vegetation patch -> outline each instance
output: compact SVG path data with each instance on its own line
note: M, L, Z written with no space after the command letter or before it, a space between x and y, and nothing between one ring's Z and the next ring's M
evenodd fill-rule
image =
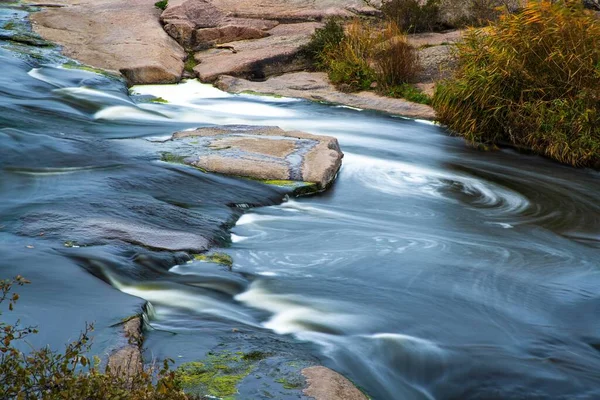
M412 33L439 31L454 28L463 28L469 26L484 26L497 20L503 12L514 12L521 8L522 0L384 0L380 8L386 19L393 21L405 32Z
M567 0L559 3L540 1L531 2L518 14L504 14L498 22L483 30L471 30L457 47L458 69L454 77L438 85L432 103L441 122L473 143L490 145L506 143L518 147L523 147L561 162L576 166L600 166L600 25L600 21L592 12L585 10L579 1Z
M160 152L161 156L160 160L164 162L174 163L183 164L186 157L169 152Z
M189 51L184 64L184 70L190 74L194 74L194 68L196 67L197 63L195 59L193 51Z
M390 97L399 98L403 98L410 101L417 103L429 105L431 104L431 97L424 93L418 88L410 84L402 84L395 86L391 86L387 89L385 94Z
M257 96L269 97L276 98L283 98L283 96L281 95L265 93L262 93L250 90L244 90L246 91L242 91L240 94L252 95Z
M302 379L298 377L296 379L282 378L276 379L275 381L283 386L284 389L291 390L299 389L303 387L305 383L304 383L303 379Z
M156 8L163 10L165 10L166 9L168 4L168 0L162 0L160 1L159 1L154 4Z
M2 28L2 29L7 30L11 30L15 29L16 25L14 21L8 21Z
M156 103L160 103L164 104L169 103L167 100L161 97L156 97L151 100L151 102Z
M196 394L205 394L224 399L233 399L237 392L237 385L247 376L253 371L257 362L265 358L267 355L261 352L253 352L249 353L224 351L217 353L209 353L205 359L201 362L191 362L183 364L176 369L175 376L175 382L187 391Z
M331 20L321 30L317 30L305 50L313 60L316 68L327 72L331 81L343 91L367 90L376 87L384 92L391 87L414 81L420 70L420 66L416 49L409 44L405 35L398 27L394 21L383 24L373 24L368 21L356 19L344 29L339 21Z
M225 253L212 253L210 254L197 254L193 256L194 260L204 262L209 262L218 264L226 266L230 268L233 266L233 260L231 256Z
M441 4L440 0L428 0L424 1L418 0L390 0L382 2L381 10L387 18L394 22L401 29L406 32L414 33L419 32L439 30L445 28L441 21Z
M67 69L73 69L80 70L97 74L113 78L117 76L105 70L73 62L68 62L63 64L62 63L62 68Z
M100 370L100 358L87 356L90 349L92 325L88 325L80 336L74 341L66 345L64 352L58 352L46 347L34 350L26 341L29 336L38 332L34 327L23 327L17 322L13 325L0 321L0 399L126 399L137 400L185 400L195 398L186 395L176 381L175 372L170 370L170 360L165 360L159 372L152 369L145 369L132 376L127 376L119 371L111 371L108 367ZM7 306L9 312L13 310L20 296L12 289L30 283L25 279L18 275L13 280L0 280L0 305ZM20 350L27 348L27 354Z

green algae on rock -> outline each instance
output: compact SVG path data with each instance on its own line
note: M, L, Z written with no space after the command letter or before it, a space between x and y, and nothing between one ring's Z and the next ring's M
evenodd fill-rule
M233 259L228 254L224 253L220 253L216 253L206 254L197 254L193 256L194 260L204 262L209 262L218 264L226 266L231 268L233 264Z
M207 395L218 397L224 399L234 399L238 391L236 386L254 370L256 363L263 359L266 355L260 352L253 352L249 353L224 351L217 353L208 353L207 357L200 362L190 362L180 365L175 372L175 378L177 383L187 392L192 394Z

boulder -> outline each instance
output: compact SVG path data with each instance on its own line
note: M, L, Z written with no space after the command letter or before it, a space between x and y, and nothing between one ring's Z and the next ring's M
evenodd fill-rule
M433 120L435 119L435 112L430 106L414 103L401 99L380 96L371 92L347 93L340 92L329 81L326 73L306 72L297 72L269 78L263 82L254 82L230 76L221 76L215 85L220 89L232 93L238 93L249 92L288 97L302 98L315 101L346 105L358 108L375 110L406 117Z
M161 15L160 19L164 26L165 31L186 49L196 50L210 47L216 44L242 40L263 38L269 35L265 31L278 25L278 22L261 19L255 19L231 17L229 13L220 9L208 0L187 0L173 3L168 6Z
M321 366L314 366L303 369L302 374L307 378L307 386L302 393L317 400L368 400L367 396L354 386L349 380L338 373L328 368Z
M180 80L186 55L182 47L173 40L163 29L159 21L160 10L154 7L155 0L67 0L62 3L65 7L52 7L31 15L33 29L44 38L61 45L65 55L91 66L107 70L122 72L130 85L153 83L172 83Z
M194 50L209 48L215 45L230 42L263 38L269 36L269 34L263 30L249 26L245 26L237 24L233 24L220 27L199 29L195 31L191 45Z
M306 182L316 184L318 190L324 190L332 184L340 168L343 155L336 138L314 135L302 132L285 131L277 127L225 126L202 128L192 131L176 132L171 139L176 145L175 152L182 157L185 163L207 171L229 175L247 177L262 180L276 180Z
M302 70L307 67L306 62L297 57L302 47L307 44L314 30L322 25L319 23L308 22L293 24L282 24L277 26L269 31L270 36L257 40L249 40L223 44L229 49L221 48L216 48L196 53L194 58L198 64L194 69L199 79L205 82L213 82L221 75L230 75L256 79L262 79L267 76Z

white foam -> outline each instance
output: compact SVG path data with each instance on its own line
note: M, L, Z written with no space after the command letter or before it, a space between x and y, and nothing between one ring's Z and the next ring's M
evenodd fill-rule
M94 114L93 118L97 120L129 121L168 121L169 119L163 115L147 112L139 108L132 106L112 106L102 109Z
M149 95L162 98L170 103L177 104L186 104L198 99L228 98L233 96L222 91L209 84L203 84L194 79L192 80L186 80L179 84L159 85L137 85L130 88L131 94L145 95Z
M43 82L47 83L53 86L61 87L62 86L62 82L51 77L47 76L42 73L42 68L32 68L28 73L28 75Z
M74 98L84 100L96 101L99 99L106 99L115 100L122 103L133 105L134 103L127 98L109 92L105 92L98 90L93 89L86 87L68 87L66 88L54 89L53 92L58 93L62 95Z
M231 235L231 239L232 243L238 243L244 241L248 239L248 237L242 236L237 235L232 233Z
M495 207L502 212L518 212L527 208L530 204L528 199L519 193L491 182L465 174L456 173L440 168L439 169L417 165L399 161L383 159L350 153L346 153L344 160L344 175L353 176L365 186L383 193L400 196L418 196L435 197L452 201L458 201L448 197L444 190L454 183L460 184L463 192L478 199L473 203L480 206Z
M274 294L262 287L260 281L255 281L247 291L235 296L235 299L251 307L264 310L273 314L271 318L262 324L265 328L270 329L279 334L295 334L304 332L319 331L318 327L322 326L326 330L334 330L354 327L358 322L355 316L342 313L334 309L332 302L311 298L310 299L295 295L283 294Z

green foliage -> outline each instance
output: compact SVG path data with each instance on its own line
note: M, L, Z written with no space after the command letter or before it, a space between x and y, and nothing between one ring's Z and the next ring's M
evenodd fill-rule
M88 324L77 340L68 344L63 352L56 352L47 347L40 349L33 349L27 353L20 352L18 344L25 343L29 335L37 333L33 327L21 327L19 322L11 325L0 320L0 399L58 399L119 400L123 399L142 400L185 400L189 398L175 382L175 373L169 368L169 360L164 361L162 368L156 375L152 369L146 369L133 376L127 376L119 371L111 371L108 367L103 371L99 371L99 360L95 358L91 359L86 355L90 347L90 334L94 327ZM12 280L0 280L0 303L8 304L8 310L12 311L19 298L18 294L12 292L15 285L21 286L30 282L18 276Z
M298 379L293 380L285 378L279 378L275 380L275 381L279 383L283 386L284 389L291 390L299 389L303 387L304 386L304 382L302 380Z
M421 90L414 86L409 84L400 84L402 85L393 86L389 87L385 93L388 97L403 98L413 102L427 105L431 104L431 97L421 91Z
M433 102L440 121L472 142L485 144L506 143L527 148L556 160L576 166L600 166L600 45L600 22L591 12L584 10L579 2L568 0L553 4L547 1L535 1L528 4L521 13L513 15L507 14L486 30L471 30L457 49L458 69L455 77L438 85Z
M384 28L376 33L376 37L379 43L373 50L373 58L375 69L378 75L378 82L385 87L391 87L408 83L414 80L421 68L416 49L408 43L406 37L394 22L386 23Z
M220 253L216 253L208 254L198 254L194 255L194 260L199 261L205 262L209 262L219 264L226 266L230 268L233 266L233 260L231 256L225 253Z
M176 383L187 390L193 393L204 393L221 398L231 399L237 394L237 385L254 370L255 363L261 360L266 356L264 353L254 352L246 354L242 353L234 353L227 351L216 353L209 353L207 357L201 362L191 362L183 364L176 370L175 376Z
M388 19L396 23L397 26L404 31L412 33L438 30L442 28L441 17L440 0L428 0L424 1L418 0L390 0L382 2L381 10Z
M301 53L314 64L321 68L323 61L323 56L329 49L337 47L344 38L344 29L340 21L333 18L328 20L323 28L317 28L311 38L311 41L301 49Z
M375 81L384 87L402 84L413 80L420 67L415 49L407 43L405 36L394 23L389 23L382 26L373 26L367 22L356 19L349 24L341 40L328 42L327 46L320 46L324 41L322 37L323 33L314 35L309 46L314 49L320 49L317 57L317 67L328 72L330 80L342 90L347 91L368 90Z
M188 54L184 64L184 70L189 73L193 75L194 73L194 68L196 67L197 63L194 56L194 52L190 51Z
M161 161L166 162L172 163L183 164L186 157L186 156L179 155L169 152L161 152Z
M365 90L369 88L372 83L376 81L376 74L370 63L372 52L376 45L376 40L373 36L373 31L371 27L365 23L355 19L347 28L346 34L341 42L336 46L326 48L322 60L328 71L330 79L334 84L343 84L342 88L349 90Z
M162 0L155 3L155 7L161 9L161 10L165 10L168 4L168 0Z

